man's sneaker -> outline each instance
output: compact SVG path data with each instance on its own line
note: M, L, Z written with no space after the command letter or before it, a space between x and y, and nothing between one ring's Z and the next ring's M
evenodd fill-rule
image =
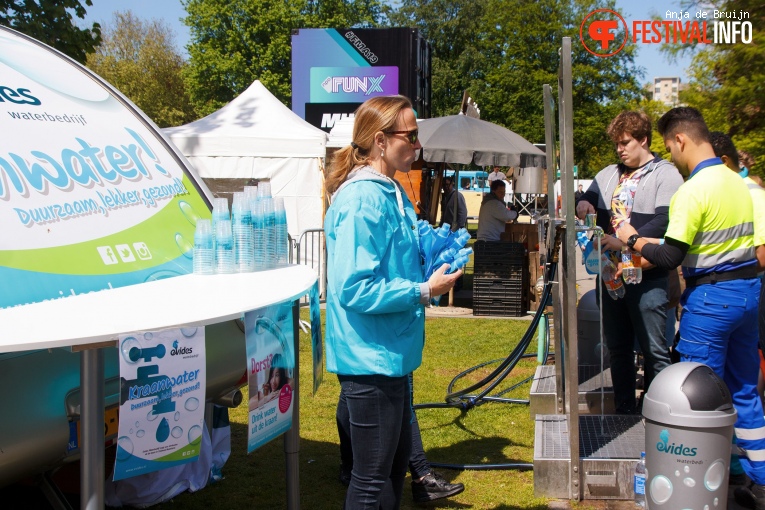
M341 484L347 487L349 486L351 479L351 470L342 465L340 467L338 478Z
M754 510L765 510L765 485L760 485L753 483L746 487L739 487L734 490L734 499L738 505Z
M412 492L414 501L419 503L431 501L452 496L460 493L464 491L464 486L462 483L450 484L437 472L431 471L418 482L412 481Z

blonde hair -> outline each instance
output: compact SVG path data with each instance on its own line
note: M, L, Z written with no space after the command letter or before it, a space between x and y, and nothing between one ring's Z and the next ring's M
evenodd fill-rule
M413 108L409 98L399 95L394 96L376 96L364 102L355 112L352 144L335 152L330 159L325 186L328 193L332 194L344 183L350 173L356 166L368 164L374 142L374 137L377 132L391 130L397 121L399 113L407 108Z

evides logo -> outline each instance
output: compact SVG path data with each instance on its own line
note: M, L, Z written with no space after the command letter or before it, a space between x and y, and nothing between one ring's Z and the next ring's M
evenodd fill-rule
M184 347L178 348L179 344L177 339L172 344L173 348L170 352L170 355L173 356L189 354L193 354L193 348L189 347Z
M657 450L660 452L689 457L693 457L697 455L697 448L686 447L682 442L678 445L674 443L669 444L670 435L668 429L663 429L660 433L660 441L656 445Z
M16 104L25 104L34 106L42 104L40 100L32 95L29 89L23 88L14 89L8 86L0 85L0 102L8 102Z
M616 11L609 9L595 9L587 15L580 26L580 40L587 51L598 57L608 57L619 53L625 46L629 37L628 26L623 17Z

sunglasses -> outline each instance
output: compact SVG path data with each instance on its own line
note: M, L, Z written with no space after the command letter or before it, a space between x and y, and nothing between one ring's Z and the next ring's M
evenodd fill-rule
M390 135L403 135L413 146L417 142L419 133L418 128L410 131L386 131L383 133Z

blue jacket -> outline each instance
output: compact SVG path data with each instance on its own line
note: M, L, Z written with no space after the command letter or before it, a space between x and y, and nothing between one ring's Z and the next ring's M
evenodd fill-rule
M375 374L397 377L410 373L420 365L424 340L424 309L422 305L429 297L420 258L417 219L411 203L398 184L366 167L353 171L335 194L326 215L324 224L328 256L327 261L326 346L327 368L330 372L346 375L368 375Z

